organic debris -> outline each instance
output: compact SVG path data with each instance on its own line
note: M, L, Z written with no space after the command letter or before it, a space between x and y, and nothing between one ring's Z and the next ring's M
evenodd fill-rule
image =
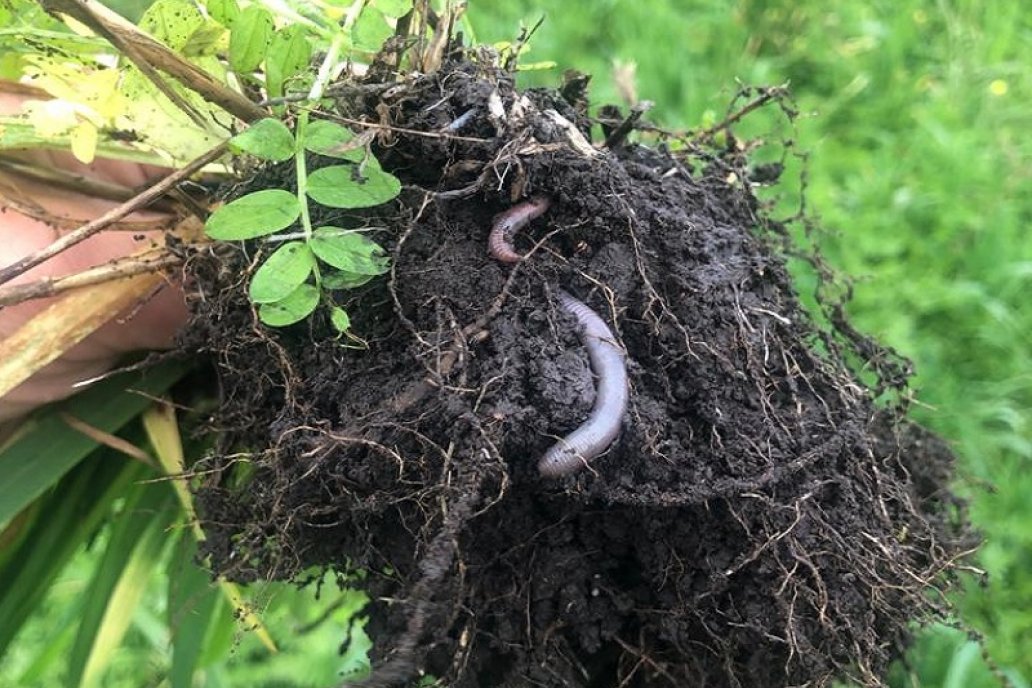
M943 618L953 563L970 544L963 507L948 489L953 456L945 445L905 419L906 361L852 331L835 303L821 304L829 326L819 327L801 305L785 266L788 232L753 195L753 181L770 180L770 167L754 168L728 127L682 142L678 153L619 140L610 149L594 147L587 113L551 90L518 91L512 75L481 54L453 56L439 71L378 88L360 84L327 116L376 133L374 152L406 185L399 202L367 212L329 211L313 223L366 228L391 253L392 273L342 296L361 346L334 337L331 325L318 319L276 332L260 326L246 293L248 272L266 247L256 242L190 260L194 317L185 345L212 354L218 365L217 452L199 467L206 478L198 493L216 571L239 581L294 578L313 565L361 575L370 597L368 630L377 644L369 686L405 685L424 672L451 686L820 686L837 676L874 686L906 645L911 621ZM610 325L627 354L632 392L622 434L608 452L569 478L543 479L535 466L546 448L583 421L593 405L594 380L573 319L557 305L559 288L590 305ZM488 256L487 239L493 216L534 194L551 198L551 208L514 239L524 261L506 266ZM236 191L292 187L292 168L273 165Z

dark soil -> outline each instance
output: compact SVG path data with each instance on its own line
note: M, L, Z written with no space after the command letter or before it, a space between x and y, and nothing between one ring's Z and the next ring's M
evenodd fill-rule
M906 645L909 620L936 618L944 612L939 594L967 537L962 505L948 492L953 456L943 443L906 420L902 402L874 403L875 396L906 398L902 361L849 328L837 304L825 305L826 329L803 310L784 263L790 241L753 194L746 148L725 131L726 145L691 139L678 155L637 145L616 145L594 158L577 151L544 110L554 109L588 133L581 94L515 91L511 74L484 62L457 59L434 74L342 99L341 114L432 135L381 131L373 150L407 186L398 202L370 213L329 213L317 219L385 227L375 237L393 256L393 274L340 297L366 347L346 348L320 319L279 332L261 327L246 300L247 274L262 249L257 243L195 258L189 263L197 294L188 345L216 358L222 403L214 425L219 445L199 495L213 566L236 581L293 578L312 565L365 573L376 671L365 685L405 685L423 671L451 686L820 686L837 676L874 686ZM628 354L632 391L622 436L590 469L558 481L538 477L535 463L547 447L586 418L595 396L592 373L571 319L556 307L560 286L587 303L610 323ZM516 247L531 256L514 268L493 262L485 250L492 217L531 193L550 196L553 207L517 238ZM237 191L293 184L290 169L274 166ZM478 112L456 138L432 134L473 107ZM500 96L508 121L492 121L487 104L492 92Z

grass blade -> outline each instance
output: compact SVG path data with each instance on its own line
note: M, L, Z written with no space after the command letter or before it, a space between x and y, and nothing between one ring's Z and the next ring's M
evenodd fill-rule
M133 614L169 541L168 528L179 514L171 489L163 483L134 484L118 518L114 520L107 547L85 594L86 601L76 639L69 656L68 684L91 688L97 685L130 624Z
M60 482L58 486L40 499L35 518L17 547L11 551L0 571L0 651L0 658L27 618L39 605L54 579L71 557L96 530L110 512L112 504L134 481L146 475L146 468L137 463L123 460L106 448L78 466Z
M109 321L153 291L165 278L161 273L139 275L123 280L84 287L69 293L53 303L14 332L0 341L0 395L5 394Z
M5 524L30 504L98 446L97 441L70 428L55 412L39 419L30 430L8 446L0 455L0 524ZM123 426L151 403L145 395L161 394L187 371L187 365L180 363L169 363L156 366L140 374L120 375L101 382L79 395L59 405L57 410L65 412L104 432L113 433ZM143 394L131 393L129 389L137 390Z
M196 542L190 537L182 537L178 543L175 556L170 560L168 600L169 625L172 635L172 666L170 674L171 688L192 688L194 676L214 623L228 623L231 627L235 624L232 619L220 619L217 615L219 598L219 591L212 583L209 575L194 562L197 551Z

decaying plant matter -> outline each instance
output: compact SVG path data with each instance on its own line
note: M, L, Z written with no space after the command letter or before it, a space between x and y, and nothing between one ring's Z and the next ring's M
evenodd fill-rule
M373 673L361 686L406 685L424 671L450 686L819 686L838 676L873 686L906 643L909 621L943 615L942 589L969 540L961 506L948 490L953 455L944 444L907 420L903 402L875 402L876 393L905 399L906 378L897 357L849 329L836 304L824 304L831 325L822 329L801 306L785 266L786 233L752 194L759 175L726 127L686 143L677 154L610 136L609 146L593 146L579 81L563 91L519 91L490 55L454 53L440 70L344 101L326 116L376 130L376 157L406 185L399 202L373 211L328 213L319 223L382 228L374 237L392 256L392 273L346 294L353 330L367 341L364 348L343 348L322 320L273 333L259 326L246 294L247 272L265 248L257 242L239 246L229 264L199 253L188 261L195 316L185 345L216 355L222 402L213 423L219 448L203 465L199 499L217 571L237 580L295 577L311 565L358 572L371 597L368 628L377 643ZM558 480L539 477L536 462L550 445L584 420L592 407L595 385L574 319L559 306L560 289L574 293L604 318L627 353L631 395L622 435L583 471ZM523 261L503 266L484 250L494 216L534 194L551 198L551 208L513 239ZM235 192L292 185L291 168L273 166ZM776 104L784 95L774 89L761 95Z

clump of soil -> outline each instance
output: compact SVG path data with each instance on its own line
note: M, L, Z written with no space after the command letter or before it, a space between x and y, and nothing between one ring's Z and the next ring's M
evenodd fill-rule
M787 235L751 192L757 174L730 131L723 146L688 140L678 154L619 141L593 157L578 139L591 131L576 80L564 92L515 90L513 76L487 59L457 55L438 72L381 87L363 85L341 101L339 115L382 124L373 151L406 185L399 202L366 213L329 211L315 222L375 227L394 264L390 275L341 296L365 345L348 348L319 319L279 332L260 327L246 297L247 274L265 247L249 245L190 260L196 295L189 344L216 357L222 402L214 426L219 444L199 495L212 562L219 572L239 581L292 578L311 565L365 573L375 670L365 685L404 685L422 671L450 686L818 686L838 676L873 686L906 644L909 621L943 614L939 594L967 535L962 506L948 491L953 456L944 444L906 420L901 403L875 404L876 393L906 390L900 360L849 328L836 304L825 305L829 326L820 328L801 306L785 266ZM540 454L588 416L595 382L572 319L556 305L559 287L578 296L609 322L627 353L632 389L622 434L608 452L575 476L553 481L536 474ZM485 246L493 216L530 194L547 195L553 206L515 240L527 258L514 268L491 260ZM289 166L266 169L238 191L293 184ZM440 133L472 109L466 126Z

